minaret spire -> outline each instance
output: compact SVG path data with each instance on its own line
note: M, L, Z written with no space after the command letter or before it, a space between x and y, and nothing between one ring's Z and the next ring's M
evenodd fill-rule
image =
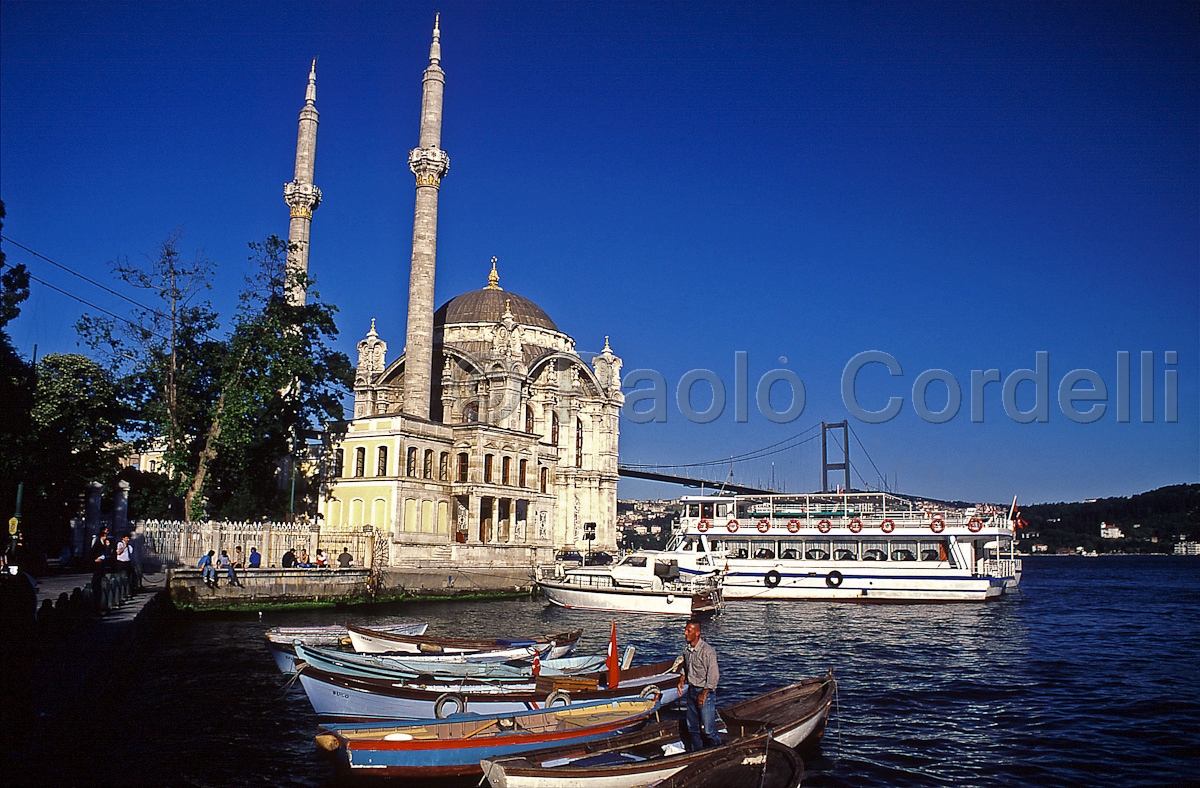
M306 92L305 104L300 112L294 179L284 187L285 202L289 205L290 211L288 266L289 279L298 274L307 275L310 231L313 211L320 205L321 193L313 182L315 163L316 137L319 115L315 105L316 97L316 58L313 59ZM305 287L297 283L289 283L288 300L292 305L303 305L306 301Z
M429 419L432 369L432 347L438 199L440 181L449 170L449 157L440 147L443 96L445 77L440 65L440 17L436 16L430 52L430 63L424 73L420 131L418 147L410 151L409 162L416 179L416 191L405 356L404 390L402 412L424 419Z

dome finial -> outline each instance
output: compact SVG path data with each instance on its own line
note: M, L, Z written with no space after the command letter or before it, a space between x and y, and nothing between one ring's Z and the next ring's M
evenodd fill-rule
M605 334L605 342L603 351L607 352L611 352L611 348L609 342L609 336Z
M491 259L491 270L488 276L488 283L485 289L502 290L502 289L499 285L499 275L496 269L497 259L494 255Z

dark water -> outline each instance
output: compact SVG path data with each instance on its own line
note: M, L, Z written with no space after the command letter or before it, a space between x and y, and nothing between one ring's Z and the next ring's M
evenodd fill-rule
M806 786L1157 786L1195 784L1200 777L1200 690L1195 663L1200 652L1200 558L1027 558L1021 595L990 604L880 606L819 603L733 603L706 631L720 658L722 682L718 705L833 668L840 682L839 702L818 756L807 758ZM539 600L414 604L345 612L313 611L238 617L175 616L147 631L128 666L128 681L104 709L103 719L119 720L83 752L66 747L47 773L89 785L322 786L335 784L332 769L312 748L316 721L300 686L286 687L260 636L265 627L351 620L428 619L432 633L519 634L585 627L584 652L601 652L607 640L607 616L548 608ZM617 620L619 641L636 644L640 661L673 657L682 647L682 620L626 615Z

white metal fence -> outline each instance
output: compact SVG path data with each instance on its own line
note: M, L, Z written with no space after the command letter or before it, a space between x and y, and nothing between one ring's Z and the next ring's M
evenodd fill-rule
M369 531L358 533L336 532L322 535L318 526L310 523L252 522L196 522L148 520L137 522L137 532L143 539L143 557L160 561L164 567L195 566L202 555L213 549L219 555L223 549L236 560L236 548L241 547L243 561L247 561L252 546L262 555L262 567L278 567L284 554L290 549L299 556L302 550L307 552L311 560L315 560L317 548L324 550L331 564L336 565L336 558L346 547L354 558L354 567L372 568L373 534Z

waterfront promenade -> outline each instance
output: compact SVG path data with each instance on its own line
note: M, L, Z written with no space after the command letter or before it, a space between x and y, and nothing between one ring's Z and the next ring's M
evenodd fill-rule
M61 736L76 736L83 752L96 737L121 730L121 721L108 718L111 698L125 686L140 637L164 595L165 574L155 573L143 576L142 590L103 613L75 609L68 614L58 612L27 629L8 628L0 644L4 669L4 713L0 715L0 757L12 784L34 784L53 775L54 753L62 753ZM37 591L39 609L43 600L56 601L63 592L70 598L76 589L85 590L91 585L91 573L51 574L38 580Z

